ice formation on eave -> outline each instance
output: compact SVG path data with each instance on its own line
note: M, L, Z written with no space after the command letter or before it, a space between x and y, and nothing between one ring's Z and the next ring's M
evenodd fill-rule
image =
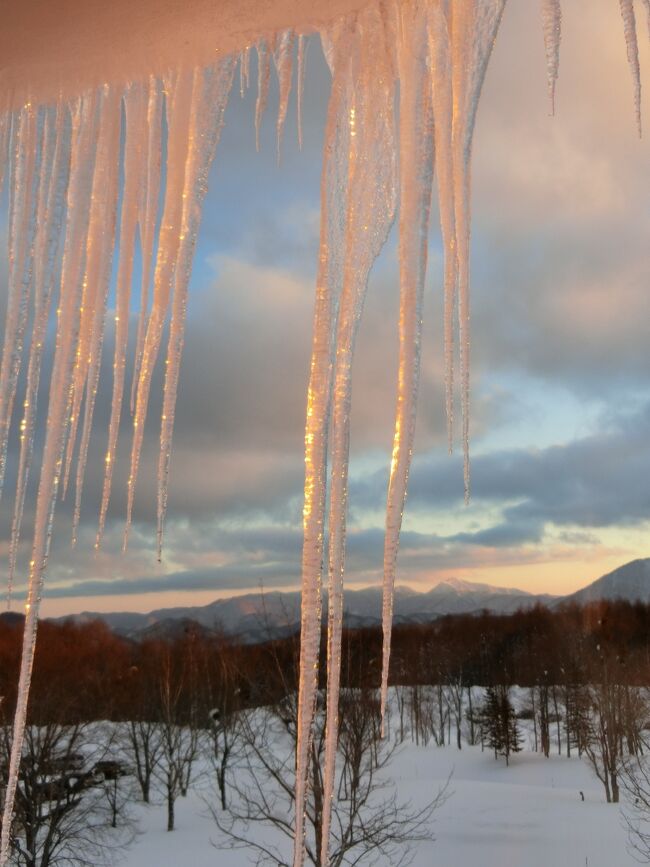
M41 598L58 491L74 483L73 540L77 529L99 376L113 258L117 263L112 398L97 542L101 542L110 497L120 418L123 410L136 237L142 252L142 276L130 405L133 421L125 545L131 518L153 372L168 328L158 471L158 549L162 546L179 367L183 346L188 281L206 185L238 59L229 55L208 68L185 68L125 85L108 84L52 105L25 104L11 114L0 115L0 187L6 162L9 170L8 299L0 374L0 491L5 477L9 433L24 353L28 355L9 558L10 599L28 479L34 457L36 404L51 309L56 309L56 337L49 387L48 424L38 463L40 467L13 746L3 815L0 867L6 864ZM296 825L294 865L303 864L309 756L319 679L318 665L321 636L321 586L326 528L329 534L326 746L322 862L327 863L337 737L353 349L370 270L399 212L400 344L396 418L387 502L384 567L382 714L386 703L396 558L413 444L419 368L422 300L435 161L444 261L446 403L450 446L452 438L454 314L458 311L465 487L469 496L469 306L470 154L479 94L506 0L375 0L337 20L320 33L332 77L322 175L321 233L306 428L301 652L296 771ZM273 66L278 73L280 97L276 136L279 148L296 65L299 118L307 46L303 35L287 30L262 37L239 56L241 88L248 87L251 48L258 53L258 94L255 117L258 134ZM551 104L559 68L560 0L540 0ZM634 0L619 1L640 132L640 80Z

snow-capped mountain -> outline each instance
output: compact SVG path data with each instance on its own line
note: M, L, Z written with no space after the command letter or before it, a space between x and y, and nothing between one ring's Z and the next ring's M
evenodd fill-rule
M500 587L453 578L442 580L424 593L399 585L395 592L394 619L396 623L426 623L448 614L476 613L485 610L495 613L507 614L536 604L555 605L565 601L584 603L602 599L622 598L631 601L639 600L650 603L650 558L633 561L598 579L586 587L568 596L535 595L518 589ZM138 640L148 636L173 636L192 622L209 631L217 631L244 641L255 642L271 637L280 637L295 632L300 622L300 592L272 592L253 593L217 600L205 606L158 609L147 614L120 612L104 614L88 612L73 616L77 623L101 618L112 630ZM381 588L375 587L347 592L345 598L345 623L351 627L377 626L381 621Z
M77 623L99 618L118 633L136 638L177 632L179 621L192 621L203 628L217 631L249 641L258 641L264 637L285 635L296 630L300 619L300 594L296 592L273 592L247 594L218 600L205 606L160 609L144 614L121 612L104 614L88 612L73 616ZM396 587L394 613L396 623L415 622L428 622L446 614L479 612L484 609L500 613L510 613L521 607L530 607L538 602L549 603L555 599L550 596L537 596L517 589L496 587L452 578L440 582L426 592L418 592L406 587ZM347 592L345 599L345 622L350 627L374 626L381 622L381 589L377 587Z
M584 588L563 599L567 601L574 601L580 604L601 600L624 599L630 601L641 601L650 604L650 558L645 558L632 561L601 577Z

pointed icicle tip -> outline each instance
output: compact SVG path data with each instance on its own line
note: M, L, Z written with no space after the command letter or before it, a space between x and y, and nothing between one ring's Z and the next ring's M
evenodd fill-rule
M541 0L541 7L547 71L547 82L551 116L555 116L555 100L556 86L558 77L561 34L561 21L562 17L560 0Z
M623 24L628 63L632 77L633 83L634 101L636 122L639 138L642 138L641 107L641 86L636 23L633 0L619 0L620 7Z

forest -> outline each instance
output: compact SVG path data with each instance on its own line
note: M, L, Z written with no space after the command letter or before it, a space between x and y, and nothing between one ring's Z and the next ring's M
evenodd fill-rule
M509 766L517 752L584 760L605 802L634 804L626 815L632 847L650 857L645 829L650 812L650 746L650 605L616 601L586 605L538 606L511 614L448 615L428 624L397 624L394 629L389 709L383 738L379 696L382 629L344 629L334 814L325 820L324 777L326 691L322 664L311 754L307 855L310 864L344 864L379 856L383 863L399 863L405 848L431 839L431 819L451 795L444 778L416 808L385 786L390 764L403 746L480 750ZM165 804L167 831L177 826L178 800L193 792L207 804L215 826L229 845L256 853L261 863L281 864L294 835L289 816L294 798L299 636L245 645L189 622L171 636L135 641L112 632L101 620L82 623L71 620L40 623L12 839L12 862L29 867L109 862L134 839L133 805ZM0 616L0 795L7 777L23 620L18 614ZM334 828L329 856L322 849L325 821ZM249 828L269 827L273 844ZM321 653L328 638L323 628Z
M277 700L297 688L298 636L254 644L243 644L189 623L181 634L168 639L134 641L111 632L101 620L81 624L71 621L41 621L30 704L30 722L46 721L53 708L74 720L125 720L143 713L153 713L161 671L177 683L181 693L179 703L188 715L203 713L236 695L240 707L257 707ZM517 685L521 687L587 685L605 679L632 686L650 686L650 605L619 600L548 608L539 606L503 616L486 611L472 615L449 615L424 625L394 625L390 680L391 685L430 685L459 683L464 686ZM377 628L344 630L341 683L347 688L378 688L381 674L381 629ZM22 616L5 614L0 619L0 693L4 715L13 712L22 637ZM327 635L324 628L320 651L324 653ZM324 688L325 667L321 665L321 684Z

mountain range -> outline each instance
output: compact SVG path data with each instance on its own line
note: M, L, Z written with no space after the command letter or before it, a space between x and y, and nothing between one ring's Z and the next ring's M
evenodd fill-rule
M554 606L571 600L581 604L598 600L620 598L632 601L650 602L650 558L632 561L601 577L581 590L566 596L532 594L518 589L499 587L452 578L443 580L424 593L400 585L395 590L394 623L425 623L447 614L477 613L483 610L506 614L538 604ZM251 643L273 637L280 637L296 632L300 621L300 592L275 592L253 593L217 600L205 606L156 609L146 614L129 612L102 613L88 612L57 619L84 622L97 619L103 620L116 633L138 640L150 637L169 637L181 632L191 624ZM375 587L347 592L345 598L345 624L350 627L377 626L381 621L381 588Z

